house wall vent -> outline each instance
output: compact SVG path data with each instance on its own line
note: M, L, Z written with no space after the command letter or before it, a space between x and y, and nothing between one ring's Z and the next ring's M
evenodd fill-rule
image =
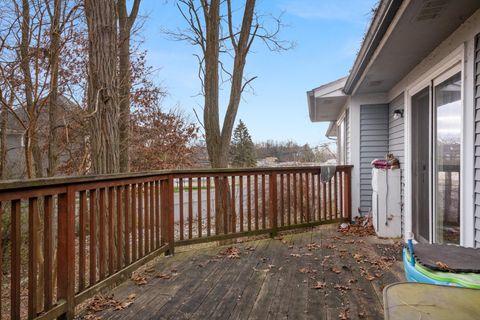
M419 13L416 18L416 21L420 21L431 20L437 18L446 7L447 4L449 0L426 0L423 5L419 12Z

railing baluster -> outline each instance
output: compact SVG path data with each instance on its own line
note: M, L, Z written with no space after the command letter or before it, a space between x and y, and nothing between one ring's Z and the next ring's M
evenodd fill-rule
M207 204L206 202L207 208L207 236L210 236L211 234L211 182L210 177L207 177L206 188L206 198Z
M149 229L150 235L150 252L152 252L155 248L155 181L151 181L150 184L149 201L150 199L150 231Z
M317 220L320 221L321 221L321 210L322 206L321 197L321 185L322 187L321 181L321 177L320 170L317 175L317 187L318 191L317 202Z
M99 196L99 231L100 229L99 236L99 277L102 281L105 277L105 257L106 245L105 240L106 242L105 229L106 226L105 221L105 188L101 188Z
M193 181L191 177L188 180L188 238L192 240L193 232L193 185Z
M137 187L138 199L138 218L137 216L138 222L138 257L139 259L143 256L144 252L144 229L143 208L143 184L139 183Z
M316 192L315 179L315 174L313 173L310 174L311 178L311 213L310 217L312 221L315 221L315 208L316 210L315 202L316 198L315 196Z
M340 217L341 219L344 215L343 209L344 199L343 186L344 180L343 175L343 171L339 171L339 194L340 200L339 198L340 212Z
M219 199L219 182L220 180L218 176L217 175L214 179L214 203L215 207L214 212L215 218L214 216L215 231L215 235L218 235L220 232L220 228L218 219L219 213L220 200Z
M131 232L132 242L131 240L132 246L132 262L133 262L137 260L137 252L138 248L137 241L137 230L138 232L137 223L137 214L138 216L136 205L137 194L137 190L136 184L132 184L131 187L131 213L130 211L131 217Z
M251 231L252 220L251 203L251 175L247 175L247 230L250 231Z
M121 270L123 262L124 256L123 249L124 251L123 244L123 239L122 228L123 218L122 214L123 210L122 195L122 186L117 186L116 189L116 246L116 263L117 261L116 269L117 271Z
M159 243L161 242L160 235L160 181L158 180L156 181L155 182L155 226L156 244L156 248L159 248L161 244Z
M130 251L132 238L131 237L131 233L132 231L130 227L130 211L131 207L130 200L130 186L128 183L124 188L124 233L125 249L124 255L125 265L129 265L131 262L131 255Z
M271 229L271 236L276 236L277 232L278 205L277 198L277 177L276 173L273 173L269 175L269 214L269 226Z
M197 211L198 231L198 237L202 237L202 195L201 197L202 189L202 182L201 177L198 177L197 180Z
M299 173L299 189L300 195L299 193L300 209L300 223L303 223L305 219L304 210L304 198L303 177L303 173Z
M90 237L89 235L90 251L90 255L89 262L90 266L89 277L89 286L93 286L96 282L96 272L97 274L96 265L96 235L97 221L96 217L97 217L96 211L97 205L96 206L97 200L96 193L97 193L95 189L89 191L89 196L90 206L89 211L90 215L89 224Z
M294 224L296 224L298 223L297 214L297 174L295 173L293 173L293 201L294 205L293 208L294 220Z
M86 191L80 191L79 196L79 292L83 291L85 287L86 260L86 254L85 256L86 248L85 244L86 240L86 224L85 217L87 205Z
M287 178L287 222L290 227L291 224L291 194L292 190L291 181L291 174L289 173L286 174Z
M52 244L53 234L52 230L53 222L52 214L53 206L53 200L51 195L44 196L44 271L44 310L48 310L52 307L53 303L53 281L52 277L53 263L53 249Z
M344 218L346 218L350 221L352 216L351 207L351 168L347 168L344 175L344 209L345 211Z
M263 173L261 177L262 183L261 187L262 189L262 229L266 229L266 180L265 182L266 177Z
M60 318L65 319L73 319L75 306L74 300L75 292L75 217L76 199L74 190L70 187L67 187L67 192L58 195L58 234L57 257L57 282L58 288L57 292L58 300L66 300L66 313Z
M338 174L337 170L334 175L334 179L333 183L334 183L333 191L334 195L333 194L334 201L333 199L334 211L334 217L337 218L338 218L338 201L337 176L337 172Z
M244 206L243 187L243 183L244 177L245 176L241 175L239 177L239 215L240 223L239 228L240 232L243 232L244 230Z
M149 184L150 183L146 182L144 184L144 188L143 192L144 198L143 197L144 203L144 217L143 215L144 222L144 226L143 230L144 236L144 251L142 255L142 256L145 255L150 252L150 240L149 242L150 237L149 232L150 228L149 221L150 221L149 216L150 211L149 206Z
M20 291L21 269L21 260L20 255L21 251L21 231L20 227L21 219L21 200L13 200L11 203L11 263L11 319L20 319Z
M231 219L230 223L231 225L232 233L236 233L236 210L235 191L235 176L232 176L231 178L232 188L231 186L232 191L231 200L232 201L231 206Z
M223 221L223 232L224 234L228 234L228 206L228 176L223 176L222 189L221 187L222 195L222 201Z
M258 180L258 176L256 173L254 176L254 201L255 219L255 230L258 230L259 228L259 198L258 191L259 193Z
M309 176L309 172L305 173L305 193L306 211L306 222L310 222L310 190L309 183L310 179ZM312 186L312 190L313 192L313 188Z
M180 218L179 222L180 232L180 240L183 240L184 238L184 204L183 195L184 197L183 179L181 178L179 178L179 188L178 186L179 192L179 214Z
M114 273L114 267L115 263L114 261L115 257L114 252L114 200L114 188L110 187L108 190L108 246L108 271L110 275Z
M280 213L281 225L283 228L284 224L284 212L285 214L284 207L284 174L280 174Z
M31 320L37 315L37 267L38 261L37 252L37 248L36 248L38 240L37 231L36 229L38 224L37 218L38 212L38 199L35 197L29 199L28 218L28 229L29 239L28 250L29 254L28 267L28 315Z
M328 219L331 220L333 215L333 211L332 196L332 180L331 178L328 182L328 190L327 194L328 198L328 208L329 210Z
M325 220L327 219L327 199L326 194L327 184L326 182L322 182L322 190L323 210L323 214L322 219Z

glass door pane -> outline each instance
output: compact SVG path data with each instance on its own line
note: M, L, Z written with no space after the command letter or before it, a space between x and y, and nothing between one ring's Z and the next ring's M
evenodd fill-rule
M430 177L429 172L431 159L429 155L430 137L430 96L429 94L431 87L427 87L411 97L412 113L412 206L412 212L413 216L412 223L413 230L416 240L422 242L430 242L430 206L429 195Z
M458 73L434 87L435 103L435 170L434 174L435 188L435 239L437 243L447 243L460 244L460 181L461 151L462 115L461 88L462 86L461 73Z

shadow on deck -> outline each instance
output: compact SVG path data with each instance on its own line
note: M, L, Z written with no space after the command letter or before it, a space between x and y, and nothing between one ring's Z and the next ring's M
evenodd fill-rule
M172 257L162 257L137 271L131 280L127 281L102 298L91 301L81 318L90 319L273 319L288 318L333 319L383 318L382 295L383 287L391 283L404 280L401 264L399 243L392 240L382 240L372 236L362 237L336 232L336 224L314 228L306 232L285 234L273 239L254 240L235 244L234 248L238 249L238 258L230 257L226 253L232 253L234 257L237 250L228 250L229 246L193 247Z

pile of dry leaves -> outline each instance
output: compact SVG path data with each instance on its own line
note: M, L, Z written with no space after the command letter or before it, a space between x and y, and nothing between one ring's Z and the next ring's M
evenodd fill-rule
M349 224L347 223L343 223L339 226L338 231L344 234L350 235L361 236L370 236L376 234L373 225L371 216L365 217L356 217L353 222Z
M109 309L117 310L123 310L129 307L134 301L136 297L136 294L132 293L125 300L121 301L114 299L113 294L108 296L100 295L95 296L88 305L86 310L87 314L82 318L88 320L93 320L102 319L96 314L102 311Z

